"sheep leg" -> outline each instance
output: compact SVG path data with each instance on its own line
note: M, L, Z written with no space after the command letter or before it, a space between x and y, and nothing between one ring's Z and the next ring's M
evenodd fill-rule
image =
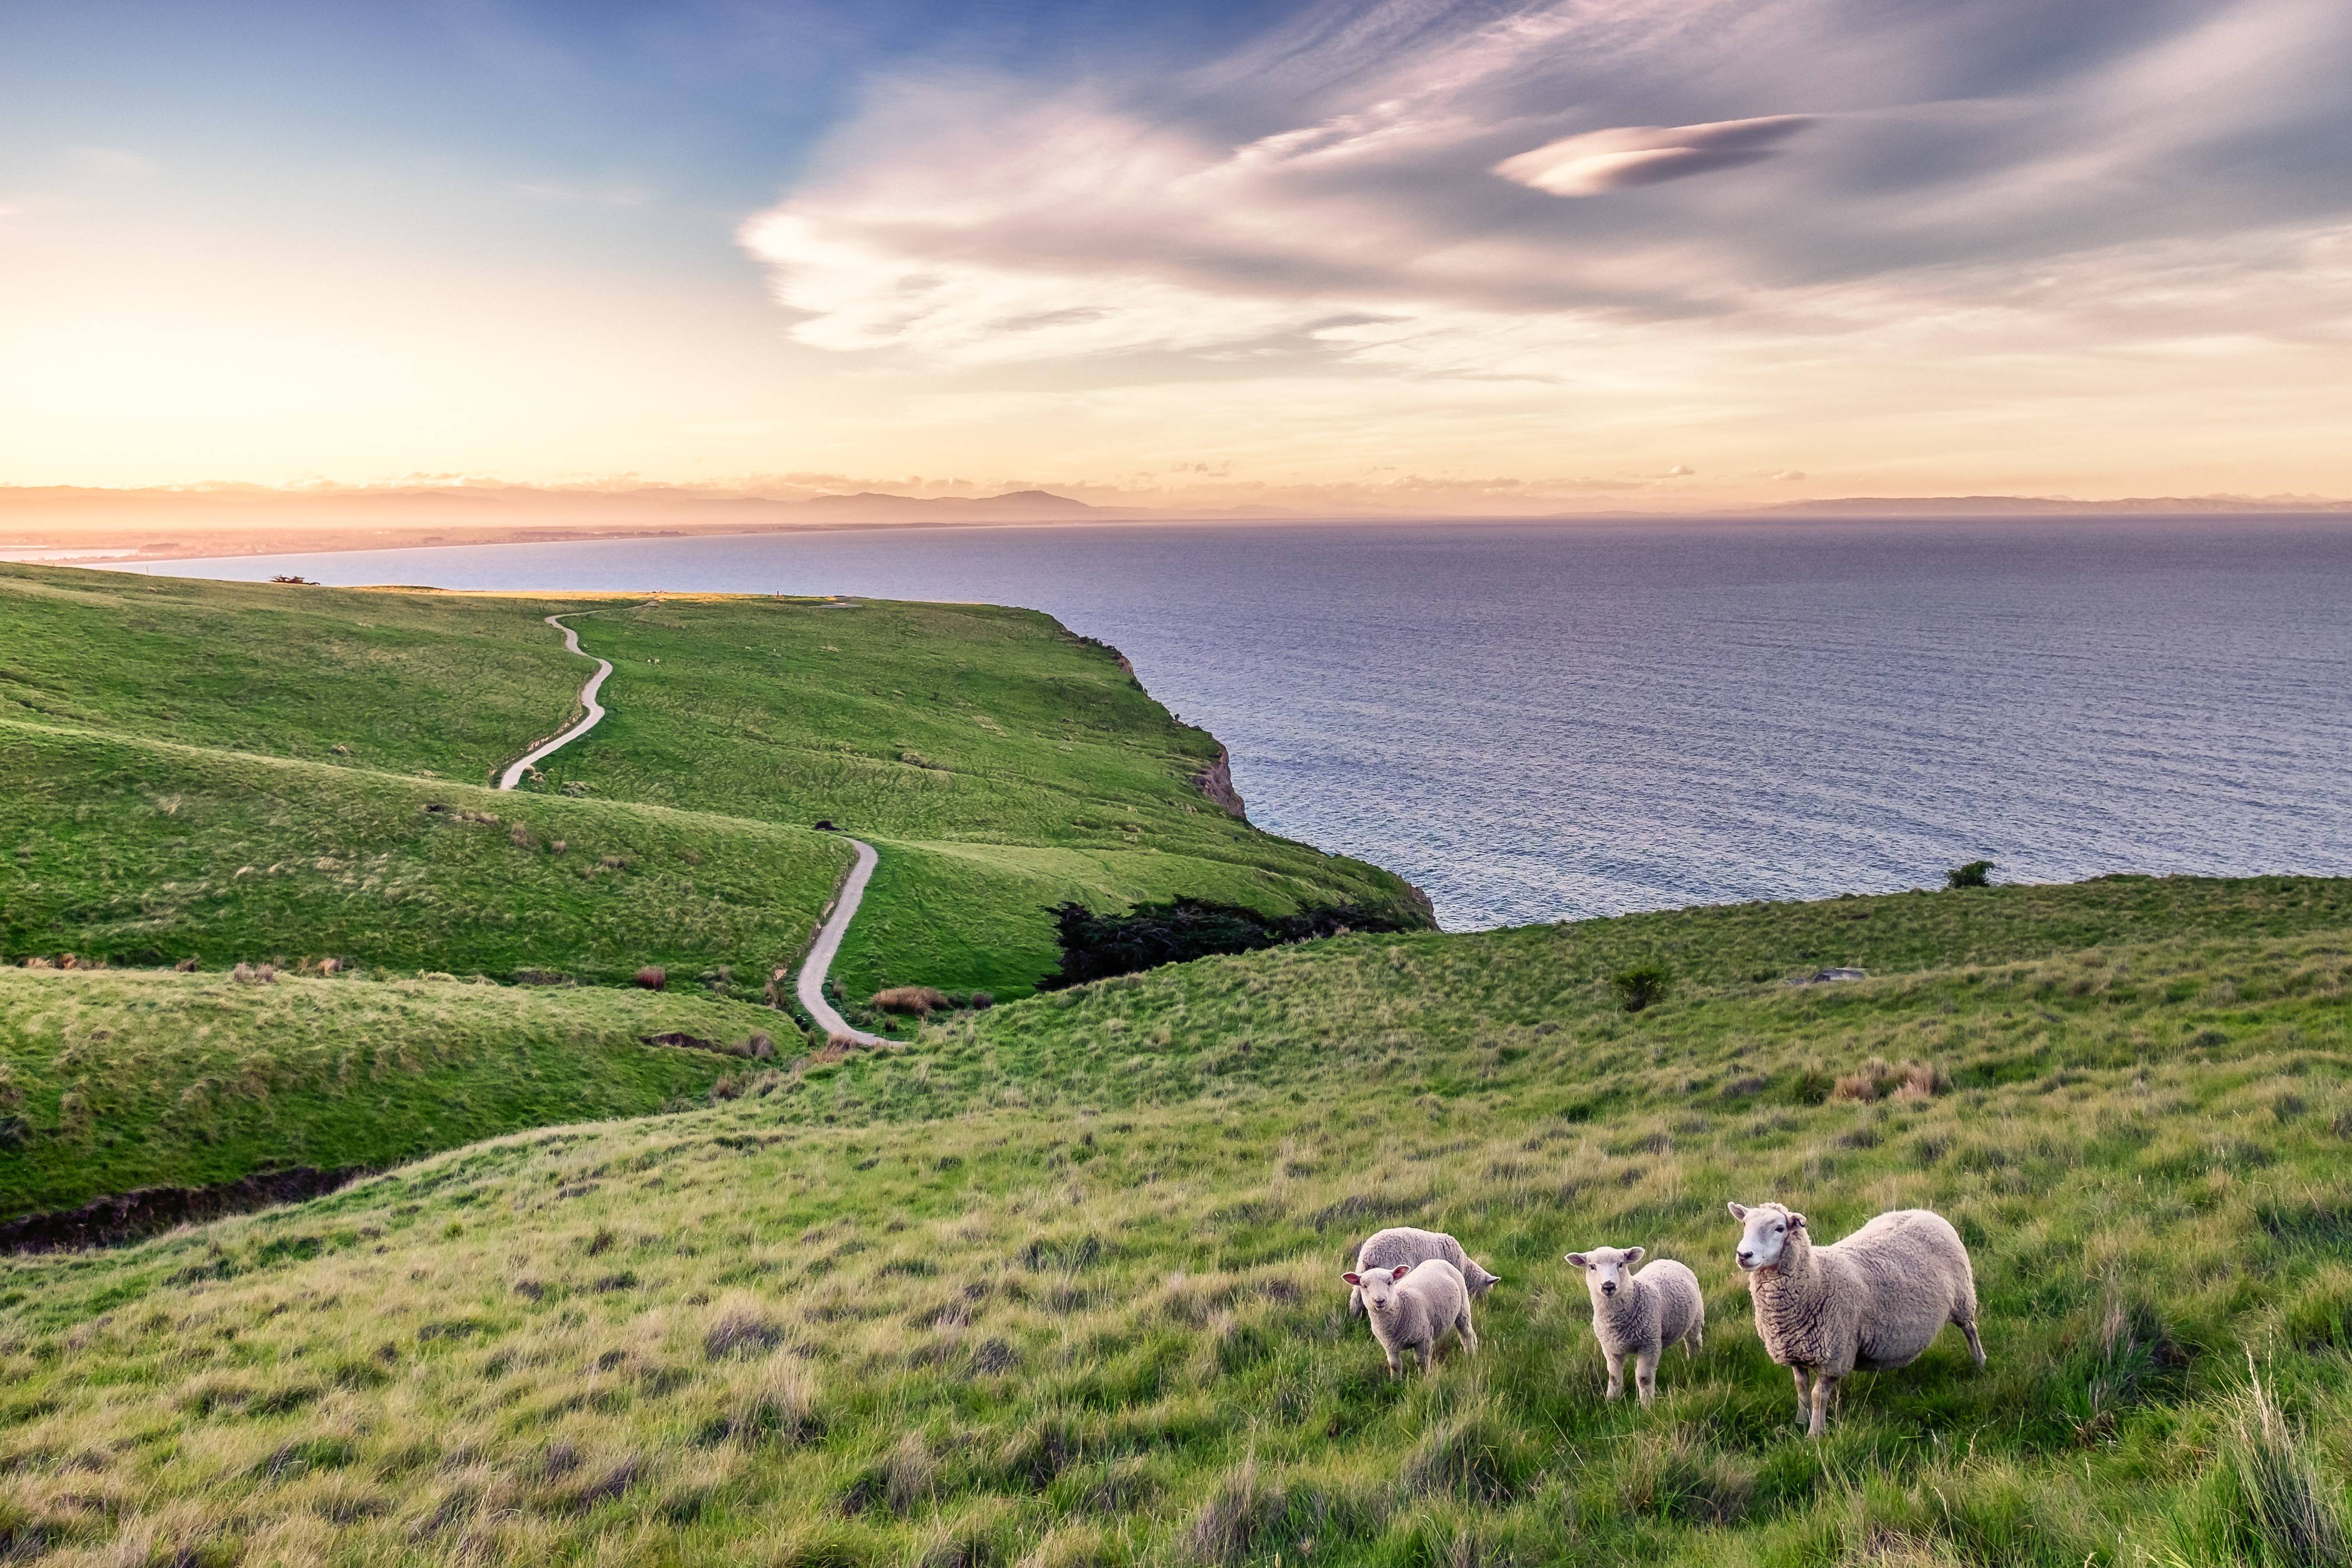
M1466 1304L1455 1322L1460 1343L1465 1354L1475 1357L1478 1353L1479 1342Z
M1366 1315L1361 1291L1360 1288L1351 1287L1349 1294L1347 1309L1349 1315L1353 1318L1360 1318Z
M1821 1437L1825 1432L1827 1409L1831 1399L1836 1389L1838 1379L1818 1372L1814 1377L1811 1403L1811 1416L1808 1435L1814 1437Z
M1791 1370L1799 1403L1799 1419L1801 1426L1806 1423L1811 1406L1811 1379L1807 1369L1801 1366L1792 1366Z
M1392 1379L1402 1375L1402 1364L1398 1350L1387 1348L1386 1353L1388 1373Z
M1419 1347L1419 1354L1425 1377L1433 1378L1437 1375L1439 1358L1437 1354L1438 1343L1433 1339Z
M1636 1382L1639 1403L1644 1409L1651 1406L1655 1396L1655 1373L1661 1352L1657 1346L1643 1348L1636 1356Z
M1695 1328L1682 1341L1687 1360L1695 1359L1704 1343L1704 1327Z
M1973 1319L1958 1319L1958 1322L1967 1340L1974 1364L1980 1370L1986 1364L1986 1355Z
M1606 1400L1614 1401L1621 1397L1623 1391L1623 1372L1625 1357L1622 1352L1612 1351L1604 1351L1608 1372L1608 1382L1605 1396Z

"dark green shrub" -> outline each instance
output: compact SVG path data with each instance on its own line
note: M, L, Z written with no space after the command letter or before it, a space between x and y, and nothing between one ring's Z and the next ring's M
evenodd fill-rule
M1948 888L1954 889L1990 886L1990 873L1995 869L1995 863L1988 860L1976 860L1948 870L1946 875Z
M1671 975L1663 966L1644 965L1619 972L1611 977L1610 985L1626 1012L1638 1013L1664 998L1671 987Z
M1052 990L1213 955L1248 952L1349 932L1389 932L1409 928L1394 915L1357 906L1312 906L1287 916L1270 915L1241 906L1181 897L1165 903L1138 904L1127 915L1098 915L1075 901L1053 907L1062 954L1060 968L1039 981L1039 989Z

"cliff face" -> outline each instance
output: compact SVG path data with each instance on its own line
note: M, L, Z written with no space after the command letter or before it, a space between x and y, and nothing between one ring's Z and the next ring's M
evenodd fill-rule
M1244 802L1234 788L1231 779L1229 752L1221 743L1216 759L1204 770L1192 778L1191 782L1209 799L1234 818L1246 821Z

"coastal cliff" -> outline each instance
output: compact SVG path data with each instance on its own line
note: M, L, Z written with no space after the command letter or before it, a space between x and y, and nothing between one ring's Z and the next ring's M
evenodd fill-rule
M1191 778L1191 783L1234 818L1246 821L1245 804L1232 783L1229 750L1220 742L1217 758L1207 768Z

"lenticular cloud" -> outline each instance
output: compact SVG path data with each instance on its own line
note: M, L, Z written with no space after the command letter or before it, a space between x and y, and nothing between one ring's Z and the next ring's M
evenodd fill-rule
M1814 123L1809 115L1781 115L1669 128L1629 126L1574 135L1502 161L1493 171L1506 179L1558 196L1584 198L1633 186L1652 184L1757 162L1773 155L1783 140Z

